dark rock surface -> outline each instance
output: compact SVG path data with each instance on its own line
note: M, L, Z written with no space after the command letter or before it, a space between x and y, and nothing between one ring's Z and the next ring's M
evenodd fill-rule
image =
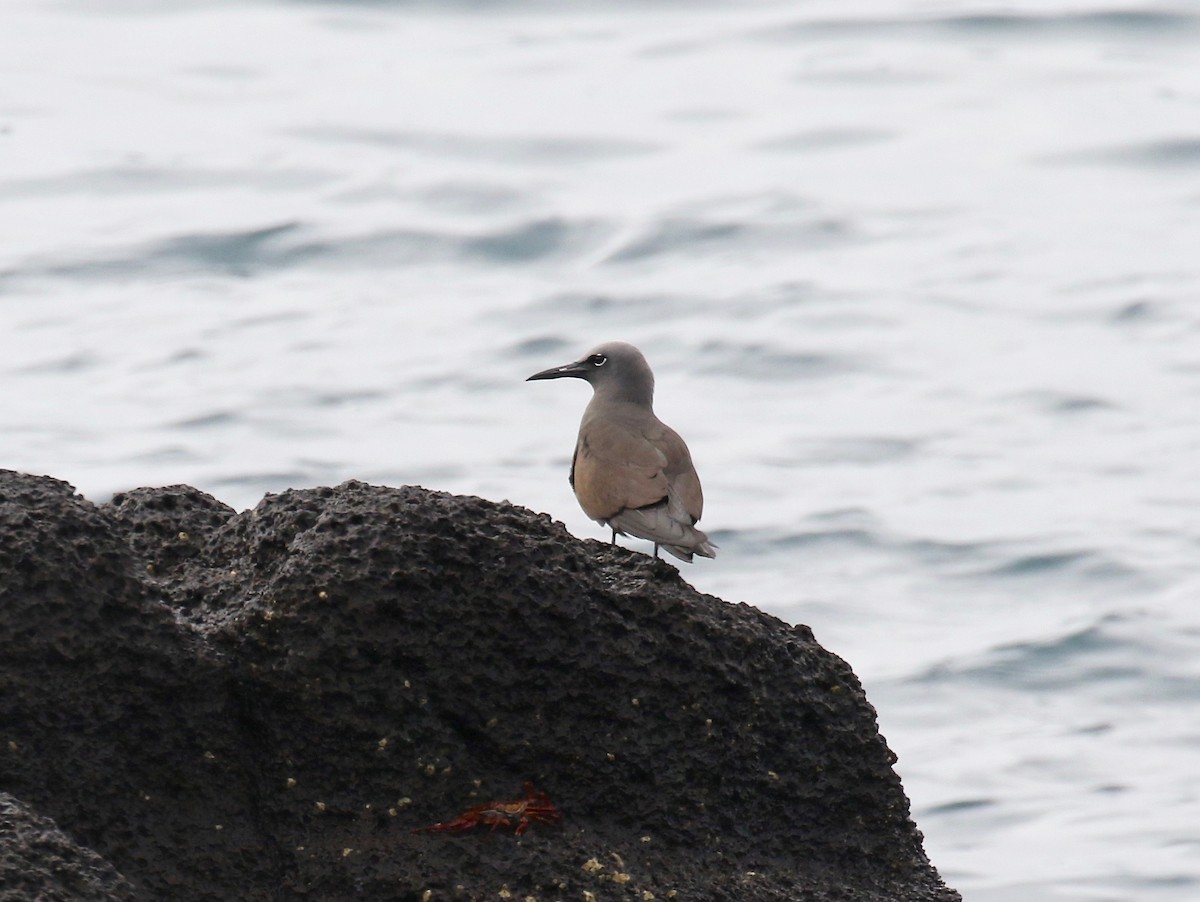
M809 630L693 591L670 565L631 551L574 539L549 518L502 502L354 483L272 496L240 515L190 486L135 490L97 507L55 480L0 471L0 790L22 800L0 808L0 861L29 862L29 880L92 881L78 894L44 898L170 900L493 900L955 900L926 859L893 763L858 681L846 664L817 645ZM410 832L482 802L518 798L525 780L547 792L564 815L561 828L537 824L520 838L504 830L453 835ZM52 861L22 852L24 830L54 831L65 832Z
M126 902L134 899L133 889L110 864L93 851L82 848L66 837L50 819L38 816L11 795L0 792L0 902Z

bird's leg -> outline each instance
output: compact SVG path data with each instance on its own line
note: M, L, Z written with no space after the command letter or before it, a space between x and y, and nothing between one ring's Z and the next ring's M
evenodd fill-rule
M612 530L612 537L611 544L616 546L616 537L617 533L615 527L610 527Z
M659 548L659 544L655 542L654 547L654 556L657 560L659 557L659 553L658 555Z

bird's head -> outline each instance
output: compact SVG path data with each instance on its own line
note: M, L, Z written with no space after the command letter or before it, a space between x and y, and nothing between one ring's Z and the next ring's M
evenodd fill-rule
M649 406L653 398L654 379L653 374L642 353L634 346L625 342L613 341L599 345L574 362L532 374L526 381L553 379L571 377L584 379L590 383L597 394L613 400L629 401Z

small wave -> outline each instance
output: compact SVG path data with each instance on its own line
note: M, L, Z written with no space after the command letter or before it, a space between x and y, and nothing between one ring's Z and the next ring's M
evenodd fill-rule
M470 160L489 160L538 166L573 165L594 161L651 154L659 151L659 146L650 143L594 137L503 137L474 134L437 133L343 127L311 127L290 131L293 136L324 142L374 145L392 149L404 149L432 155Z
M1085 396L1078 396L1062 395L1048 399L1047 403L1051 412L1071 414L1085 412L1116 409L1116 405L1104 399Z
M220 410L176 421L170 424L172 428L189 430L198 429L207 429L227 426L240 420L241 416L237 412Z
M1123 324L1144 322L1159 318L1163 314L1162 304L1154 301L1141 299L1141 300L1131 301L1122 305L1110 315L1110 321Z
M847 356L824 352L783 350L759 343L745 344L711 340L699 346L698 371L726 375L744 379L774 381L781 380L825 378L863 369L862 363Z
M152 448L130 455L129 460L141 463L156 464L169 463L173 464L197 462L203 458L193 450L187 447L179 445L169 445Z
M922 444L919 440L888 436L849 436L807 440L797 444L798 462L822 466L832 464L872 464L889 463L909 457L916 453Z
M56 176L5 181L0 183L0 198L45 197L80 195L129 195L212 190L231 187L252 189L256 191L282 191L310 188L331 182L335 177L325 171L301 169L232 169L228 170L191 168L137 167L130 166L80 171Z
M995 33L1040 34L1044 33L1090 35L1100 32L1112 32L1124 37L1140 34L1161 34L1171 36L1198 28L1196 16L1158 10L1118 10L1037 15L1013 13L981 13L942 17L929 20L931 25L955 31Z
M831 528L823 529L770 534L759 539L764 546L777 550L791 550L811 548L817 546L838 546L843 548L866 549L878 549L885 543L878 534L871 530L859 528Z
M1067 574L1102 580L1132 576L1136 574L1135 570L1102 553L1088 550L1072 550L1023 555L990 568L980 575L991 578L1014 579L1062 575Z
M339 391L322 391L310 393L307 398L307 403L315 407L326 408L333 408L383 400L388 397L387 393L378 390L364 389L347 389Z
M772 152L793 153L803 153L842 149L850 147L882 143L894 139L895 133L887 130L866 128L842 128L805 131L779 137L755 144L755 149Z
M495 184L483 181L445 181L411 192L400 192L396 189L392 189L405 198L419 200L431 209L470 214L489 213L506 210L517 210L526 199L522 192L507 184ZM378 201L379 193L377 189L363 189L362 200Z
M809 66L792 77L795 82L826 85L865 86L877 89L901 88L907 85L920 85L941 81L943 76L934 72L910 69L900 69L888 64L848 64L839 62L834 64L824 63L819 67Z
M641 330L648 321L672 319L705 309L705 302L696 298L658 293L620 295L588 292L558 292L536 300L525 306L521 312L530 322L542 325L549 321L576 324L594 321L605 329L609 337L619 337L618 332L627 322L637 324ZM507 311L504 315L504 323L509 326L512 321ZM587 348L579 347L576 352L581 353Z
M1173 170L1200 166L1200 137L1186 136L1067 152L1040 157L1037 162L1048 164L1091 164L1125 166L1157 170Z
M1116 617L1106 617L1091 626L1040 641L1007 644L996 647L977 663L960 666L939 665L917 678L922 683L968 680L1028 691L1057 691L1079 686L1093 687L1107 683L1135 684L1140 692L1153 677L1149 665L1155 658L1153 651L1137 641L1118 636L1113 628L1117 621Z
M247 275L271 262L278 267L286 259L297 255L296 249L280 248L280 239L296 233L300 226L296 223L284 223L243 231L185 235L164 240L139 251L102 258L35 264L1 273L0 279L7 280L35 277L55 277L86 280L94 280L201 270L237 275Z
M1025 392L1013 397L1023 402L1031 403L1045 413L1071 415L1118 409L1118 405L1106 399L1094 396L1070 394L1046 390L1042 391Z
M308 236L308 230L301 223L291 222L246 230L185 235L166 239L144 248L102 258L34 263L0 272L0 283L35 278L61 278L85 280L186 275L202 272L235 277L249 277L259 273L315 265L388 268L419 263L461 260L488 263L525 263L582 250L597 244L606 231L599 223L548 218L532 220L477 233L460 234L413 229L397 229L356 236L322 239Z
M992 545L985 542L955 542L899 537L889 532L877 517L868 510L860 508L845 508L817 512L806 518L807 528L791 530L734 530L739 540L746 542L746 553L774 552L814 548L827 549L831 546L839 546L844 551L867 551L903 562L906 567L953 569L959 571L971 566L977 567L992 554Z
M552 356L558 354L582 353L584 349L580 348L573 349L565 338L558 336L538 336L520 341L510 347L510 351L517 356L528 358L543 358L548 359Z
M766 248L783 246L811 250L849 239L855 233L847 221L832 217L789 222L765 222L748 219L710 219L681 216L665 218L611 254L605 262L623 264L674 254L710 255L717 251L758 251Z
M14 374L27 375L52 374L71 374L94 368L102 363L101 359L94 355L86 352L77 352L29 365L13 371Z
M985 542L956 542L927 539L908 540L900 544L902 551L916 561L926 565L941 567L953 567L960 570L965 566L975 566L991 552L992 544Z
M239 495L245 494L249 497L261 500L263 494L277 493L293 488L299 488L317 485L321 478L307 471L294 470L292 471L272 471L250 472L218 476L206 480L206 484L213 487L213 495L222 496L227 492Z
M540 259L551 256L583 237L582 230L577 230L563 220L554 218L524 223L513 228L467 237L461 241L462 254L496 262L516 262Z
M194 347L183 347L169 352L165 357L142 366L143 369L157 369L162 366L186 365L207 359L209 355L207 351Z
M976 798L972 799L963 799L932 806L924 809L926 815L936 816L978 811L982 809L992 808L997 805L997 800L990 798Z
M714 527L705 529L711 539L728 555L733 555L742 560L764 557L774 557L780 553L811 554L824 555L832 546L843 550L876 549L882 544L880 538L868 529L840 528L785 531L763 528L722 528Z
M776 26L756 32L754 36L762 40L799 40L826 37L838 38L856 35L869 35L885 37L905 37L917 34L942 34L957 38L967 35L991 37L1039 38L1043 37L1092 39L1099 35L1126 38L1186 38L1200 29L1200 18L1190 14L1161 10L1118 10L1091 12L1033 14L1011 13L974 13L939 16L817 19Z

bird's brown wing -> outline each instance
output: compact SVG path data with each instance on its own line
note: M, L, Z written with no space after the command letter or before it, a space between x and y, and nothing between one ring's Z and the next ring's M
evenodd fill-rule
M661 423L661 434L654 437L654 443L663 453L668 461L663 471L668 483L671 506L676 508L679 514L685 513L693 524L700 519L703 509L703 495L701 485L685 442L676 432Z
M593 519L603 522L623 509L645 507L669 496L669 482L665 471L670 462L667 455L646 434L641 424L619 417L608 416L603 419L585 420L581 428L573 462L573 486L583 511Z

